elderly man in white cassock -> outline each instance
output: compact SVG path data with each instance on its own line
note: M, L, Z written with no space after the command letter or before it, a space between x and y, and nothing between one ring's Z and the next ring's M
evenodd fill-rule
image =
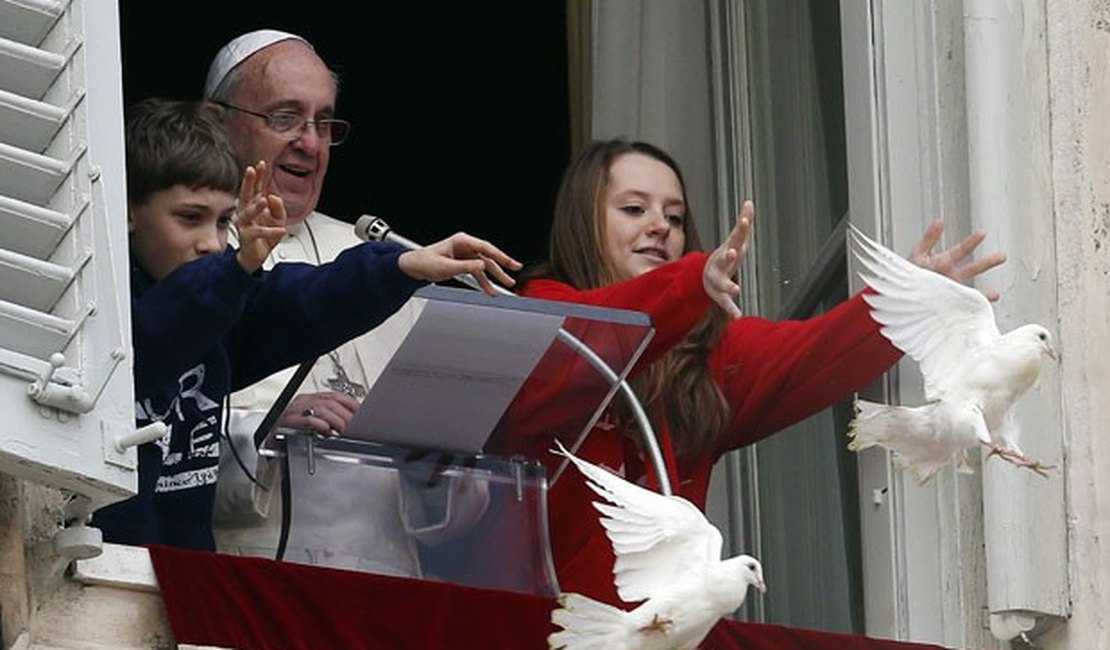
M359 242L351 225L316 211L332 148L342 143L350 132L350 123L337 117L338 79L304 37L275 30L258 30L234 38L217 53L208 71L204 92L207 105L219 116L243 165L266 161L272 171L270 191L282 197L288 212L288 235L272 252L266 268L284 260L319 264L332 260L340 251ZM422 511L406 498L411 515L408 530L401 516L400 481L396 472L363 465L355 471L331 472L318 478L329 482L327 502L302 504L296 515L299 545L286 547L284 560L406 576L420 576L416 539L430 543L448 534L459 521L421 521ZM279 475L274 462L257 457L253 435L295 370L290 368L232 396L228 432L231 444L222 445L214 530L219 549L227 553L276 557L282 520ZM375 330L321 357L277 420L277 426L329 435L342 433L400 337L408 330L415 315L407 307ZM480 512L482 493L470 490L471 514ZM426 525L413 531L413 521Z

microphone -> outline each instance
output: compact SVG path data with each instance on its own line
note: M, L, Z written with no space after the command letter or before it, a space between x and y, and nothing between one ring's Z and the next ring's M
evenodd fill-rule
M399 244L409 249L423 248L424 247L393 231L384 219L368 214L364 214L358 218L354 227L356 236L363 241L387 241ZM456 275L455 279L478 291L484 291L476 279L470 275ZM515 295L510 291L493 282L494 291L503 295Z
M356 235L363 241L390 241L412 249L422 248L420 245L394 232L385 220L375 216L366 214L359 217L354 227Z

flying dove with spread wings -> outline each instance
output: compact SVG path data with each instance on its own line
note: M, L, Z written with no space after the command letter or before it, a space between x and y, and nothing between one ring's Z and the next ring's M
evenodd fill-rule
M1027 324L1001 334L989 301L981 292L932 271L918 266L877 243L850 224L849 237L852 252L861 265L860 275L875 292L863 295L883 336L918 363L924 378L926 404L915 407L882 405L862 400L856 401L857 415L849 427L850 449L857 451L877 445L892 451L898 467L912 469L922 484L950 462L955 462L959 472L970 473L966 451L980 445L1007 461L1044 475L1053 467L1027 457L1016 443L1018 428L1011 406L1038 380L1045 359L1057 360L1051 333L1039 324Z
M609 503L594 502L615 552L614 576L619 597L627 602L643 602L630 612L576 593L560 594L560 607L552 612L552 623L563 629L548 636L549 647L570 650L648 650L694 649L721 617L738 609L745 599L749 584L765 592L761 564L747 554L721 560L723 537L698 508L683 497L662 495L631 483L609 471L578 458L560 444L557 453L569 459L585 477L590 488Z

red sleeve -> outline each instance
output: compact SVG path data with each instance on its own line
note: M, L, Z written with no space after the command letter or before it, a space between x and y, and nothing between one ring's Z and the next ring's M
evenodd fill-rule
M731 421L718 446L721 453L755 442L848 397L879 377L900 358L901 352L879 333L879 326L871 318L861 293L824 314L804 321L774 322L759 318L743 318L732 322L722 341L710 354L710 368L719 382L732 412Z
M644 312L650 316L656 331L636 367L645 368L682 341L703 316L712 303L702 284L703 270L709 253L695 252L671 263L632 279L597 289L579 290L565 283L548 279L531 280L522 290L522 295L528 297Z

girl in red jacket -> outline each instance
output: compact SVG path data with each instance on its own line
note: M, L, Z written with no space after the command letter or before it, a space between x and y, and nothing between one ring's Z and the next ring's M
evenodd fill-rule
M564 176L557 199L550 243L550 261L523 284L524 296L643 311L651 316L657 332L634 370L632 382L657 432L673 490L704 509L711 469L722 454L757 441L850 396L889 369L901 355L881 334L860 294L809 320L776 322L756 317L742 317L734 301L740 290L734 279L745 252L755 209L746 202L728 239L717 249L703 254L690 212L679 166L663 151L644 143L617 140L591 143L572 162ZM619 605L613 582L612 548L590 503L597 499L575 472L565 472L549 492L550 535L560 588ZM641 446L639 432L623 404L614 403L577 452L579 456L609 468L628 479L657 489L658 479ZM960 266L985 236L977 232L946 252L930 255L944 225L932 223L910 260L956 279L968 279L1004 261L1000 253ZM560 459L547 461L552 472Z

